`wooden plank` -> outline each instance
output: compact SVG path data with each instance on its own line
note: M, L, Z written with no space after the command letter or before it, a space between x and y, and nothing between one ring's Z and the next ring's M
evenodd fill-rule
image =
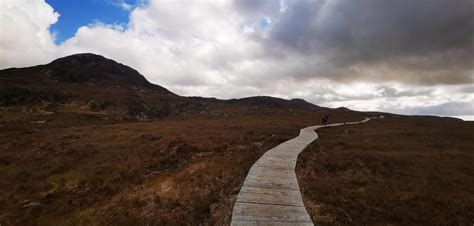
M299 191L295 190L288 190L273 188L268 188L250 187L242 187L240 192L241 194L246 193L265 194L277 195L284 196L291 196L296 198L300 198L301 196Z
M268 155L264 157L266 158L261 158L256 162L269 162L282 163L280 162L286 163L290 161L291 162L295 161L298 159L295 157L281 157L274 155Z
M234 222L233 220L231 225L236 226L313 226L313 223L303 222L299 222L289 221L291 222L285 221L249 221L239 220L235 220Z
M255 165L259 166L257 165L277 166L281 166L283 167L287 166L291 167L296 165L297 159L295 158L296 159L281 160L275 158L271 158L269 157L267 158L262 158L258 160L255 164Z
M288 163L280 164L263 163L256 163L255 165L260 167L264 167L276 169L287 170L294 170L295 166L295 164L286 164Z
M297 183L297 181L296 177L288 177L270 176L262 176L257 174L255 175L248 175L246 179L246 180L248 179L250 181L256 181L266 183L279 183L286 184Z
M268 176L277 176L285 178L285 177L289 177L294 178L296 175L294 171L295 170L287 170L279 169L264 167L255 166L249 171L249 175L253 175Z
M290 159L287 161L283 161L271 160L263 158L259 159L254 165L259 166L273 168L281 168L283 169L294 170L296 164L296 160Z
M302 200L297 197L293 196L284 196L276 194L272 194L250 193L243 193L238 196L237 201L238 202L247 202L251 203L270 204L280 205L293 206L297 206L304 207Z
M269 204L263 204L247 203L237 202L234 206L234 214L232 218L234 220L244 220L271 221L287 221L308 222L308 223L312 222L304 207L296 206L273 205Z
M249 178L244 181L244 186L252 187L269 188L283 189L292 190L299 190L298 183L297 185L294 181L278 180L276 179L278 178L261 178L263 179L258 178L254 179L255 178Z

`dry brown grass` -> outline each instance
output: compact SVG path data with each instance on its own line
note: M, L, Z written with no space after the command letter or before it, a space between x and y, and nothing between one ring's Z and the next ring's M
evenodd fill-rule
M151 225L176 224L194 225L199 224L221 225L229 223L233 203L249 168L266 150L297 135L302 127L318 124L319 120L313 112L298 110L239 108L220 109L220 114L169 118L158 122L132 122L107 120L95 115L61 113L52 115L4 114L0 130L0 224L5 225L33 224L42 225L72 224L127 225L147 224ZM363 113L341 111L332 113L332 121L361 120ZM47 120L44 124L35 122Z
M474 138L474 124L470 122L462 122L458 120L429 117L389 117L382 120L376 120L359 125L320 129L318 133L321 137L300 156L297 171L305 202L314 222L323 225L343 225L347 224L364 225L472 225L474 221Z

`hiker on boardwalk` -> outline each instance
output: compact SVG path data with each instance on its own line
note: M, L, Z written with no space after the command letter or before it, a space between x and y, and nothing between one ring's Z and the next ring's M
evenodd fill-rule
M328 124L329 116L327 112L323 112L322 115L321 119L322 121L322 125L326 125Z

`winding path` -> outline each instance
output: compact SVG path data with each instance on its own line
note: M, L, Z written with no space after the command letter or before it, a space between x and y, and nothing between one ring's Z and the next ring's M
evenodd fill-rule
M240 191L237 199L234 205L231 225L314 225L307 211L304 206L295 172L295 167L299 153L305 149L308 145L318 138L315 130L324 126L312 126L300 130L299 136L283 143L271 149L261 156L251 168ZM326 126L338 126L348 124L354 124L366 122L371 118L367 118L359 122L340 123L330 124Z

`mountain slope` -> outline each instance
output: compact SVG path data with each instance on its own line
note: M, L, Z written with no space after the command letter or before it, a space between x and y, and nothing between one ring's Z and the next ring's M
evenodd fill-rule
M0 76L3 80L4 84L13 84L20 81L24 84L32 84L33 81L36 84L56 82L64 83L83 84L87 85L92 83L96 85L111 86L132 86L150 89L159 91L165 94L172 94L170 91L160 86L153 84L146 80L144 76L140 74L135 70L127 66L106 58L102 56L89 53L77 54L57 59L48 64L25 68L13 68L0 71Z
M288 100L270 97L252 97L240 99L220 100L211 98L185 97L178 96L165 88L151 83L142 75L132 68L101 56L88 53L72 55L55 60L48 64L25 68L13 68L0 71L0 106L14 108L25 108L56 113L64 112L95 113L111 114L115 117L143 120L149 120L171 116L186 114L205 113L213 110L216 115L217 109L226 108L255 107L266 108L284 108L289 109L298 108L308 110L317 110L322 108L302 100Z

